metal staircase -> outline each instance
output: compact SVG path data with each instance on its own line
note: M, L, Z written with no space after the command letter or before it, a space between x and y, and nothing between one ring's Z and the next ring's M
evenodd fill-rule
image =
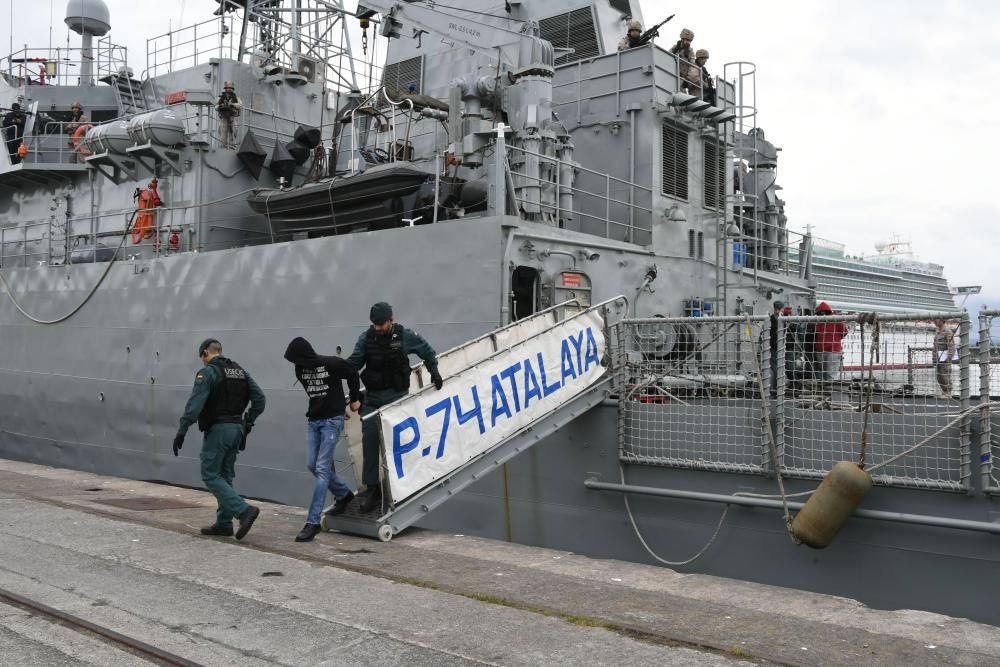
M446 379L441 393L428 386L426 370L414 368L420 388L396 403L366 417L378 420L381 435L380 462L383 478L383 507L367 514L360 514L357 503L351 504L345 513L335 517L323 517L322 528L387 540L427 515L464 489L544 439L604 400L611 391L612 374L607 367L609 356L609 312L615 308L624 313L625 297L618 297L585 309L576 301L563 303L463 344L439 356L439 368ZM580 333L588 323L588 334L599 326L601 330L596 337L594 354L600 359L588 373L587 382L571 388L568 381L562 387L571 389L565 396L537 404L529 419L517 429L491 441L489 434L473 438L474 443L483 442L482 450L438 475L424 487L396 499L392 476L399 467L399 454L396 450L395 468L385 462L394 460L393 438L399 433L387 434L384 429L384 418L389 414L405 417L404 422L437 412L436 408L424 409L424 404L442 395L460 392L454 396L458 425L473 421L469 413L463 414L458 396L474 385L472 378L483 377L492 369L510 359L536 359L542 365L542 350L549 349L561 335ZM476 406L480 411L480 435L485 427L486 400L481 407L476 393ZM445 446L447 422L440 436L439 454ZM407 449L415 457L418 464L422 461L419 451ZM429 460L432 446L423 448L423 457ZM545 389L547 399L552 385ZM542 387L547 384L542 372Z
M133 78L129 73L120 73L116 74L109 74L100 80L112 86L119 109L119 116L126 116L138 114L149 110L142 87L142 83L138 80Z

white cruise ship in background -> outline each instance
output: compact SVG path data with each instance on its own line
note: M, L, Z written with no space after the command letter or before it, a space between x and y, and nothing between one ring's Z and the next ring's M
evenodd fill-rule
M857 257L848 255L844 244L820 238L813 237L812 250L812 277L815 284L817 302L826 301L835 311L893 313L924 311L946 311L955 309L954 299L941 265L916 260L909 241L894 235L889 241L875 244L876 254ZM791 263L798 264L798 250L792 250Z

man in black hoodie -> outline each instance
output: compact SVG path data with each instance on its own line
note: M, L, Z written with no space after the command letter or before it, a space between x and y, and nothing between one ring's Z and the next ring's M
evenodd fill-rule
M334 495L335 503L328 514L335 515L342 514L355 495L335 473L333 462L334 451L344 429L345 397L342 380L346 380L349 388L351 410L356 413L360 408L360 384L358 372L341 357L317 355L310 343L299 336L289 343L283 358L295 365L296 377L307 393L309 404L306 415L308 420L308 468L316 480L306 524L295 539L300 542L311 541L320 530L320 517L328 490Z

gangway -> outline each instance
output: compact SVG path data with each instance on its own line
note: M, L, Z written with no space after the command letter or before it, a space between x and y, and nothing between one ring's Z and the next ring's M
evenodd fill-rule
M622 295L586 308L575 300L562 303L450 349L438 357L439 370L445 379L441 391L432 388L427 371L420 366L412 369L418 390L364 418L377 420L380 437L380 465L383 481L383 507L362 515L354 502L343 515L322 518L322 528L387 540L424 517L471 484L479 480L606 399L611 389L610 312L627 313L627 299Z

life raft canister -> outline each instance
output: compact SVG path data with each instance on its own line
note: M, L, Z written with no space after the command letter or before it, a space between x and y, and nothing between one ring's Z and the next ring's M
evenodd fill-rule
M835 465L796 516L792 525L792 533L798 541L811 547L819 549L827 547L860 504L872 486L872 480L869 474L858 465L847 461L841 461Z

